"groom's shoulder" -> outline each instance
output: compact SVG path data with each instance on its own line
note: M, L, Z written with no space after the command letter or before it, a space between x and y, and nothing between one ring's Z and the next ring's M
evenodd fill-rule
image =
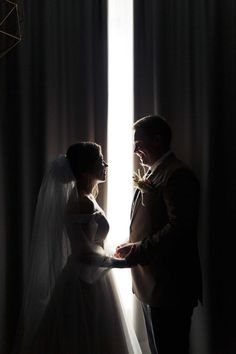
M178 158L174 157L168 168L168 179L167 177L168 182L175 180L182 180L183 182L184 183L189 181L194 184L199 185L199 181L197 176L192 168L187 164L183 161Z
M175 177L183 177L197 180L197 178L192 168L182 160L177 157L173 154L170 156L169 160L166 165L164 171L165 177L166 175L166 180L169 180L171 177L171 179Z

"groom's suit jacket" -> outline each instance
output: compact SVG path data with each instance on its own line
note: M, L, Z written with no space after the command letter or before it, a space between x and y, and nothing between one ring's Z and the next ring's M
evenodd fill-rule
M138 242L137 248L130 260L133 265L138 264L132 268L133 291L140 300L144 303L157 307L196 306L199 297L201 300L201 273L198 253L197 234L199 199L199 184L192 171L171 153L157 168L150 176L148 180L153 181L154 188L143 194L143 204L140 191L135 193L131 213L130 242Z

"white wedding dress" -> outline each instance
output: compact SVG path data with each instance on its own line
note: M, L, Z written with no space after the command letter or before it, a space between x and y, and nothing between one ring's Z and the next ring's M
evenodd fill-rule
M108 258L104 257L103 244L109 230L109 225L103 212L94 199L95 213L91 214L71 214L66 216L65 223L71 249L71 254L66 264L58 277L52 294L32 343L27 354L142 354L133 330L127 323L115 286ZM81 255L88 255L88 260L91 254L97 255L100 263L102 256L105 261L104 266L89 265L85 261L81 261Z

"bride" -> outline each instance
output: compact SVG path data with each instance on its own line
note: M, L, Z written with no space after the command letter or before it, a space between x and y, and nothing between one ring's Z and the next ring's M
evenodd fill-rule
M14 353L31 354L142 354L133 331L128 325L123 312L112 277L111 268L126 268L126 261L108 256L104 249L104 242L109 230L109 225L103 211L95 199L98 183L105 181L107 165L103 158L101 147L95 143L89 142L79 142L70 146L65 156L61 155L53 161L42 183L37 202L32 241L29 277L23 301L23 305Z

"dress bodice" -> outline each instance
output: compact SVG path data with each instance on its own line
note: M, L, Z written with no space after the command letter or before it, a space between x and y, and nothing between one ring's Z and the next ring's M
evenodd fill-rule
M109 225L107 220L102 210L96 209L93 214L70 214L66 216L65 221L66 228L71 247L71 254L78 254L85 253L97 250L97 248L103 248L103 244L109 230Z
M125 260L117 259L111 255L111 251L107 247L104 250L104 242L109 230L109 225L103 211L94 199L94 212L91 214L87 214L77 213L67 214L65 218L65 224L68 237L70 241L70 255L68 264L74 268L79 275L80 279L88 283L93 283L102 277L111 269L115 267L120 268L128 266Z

